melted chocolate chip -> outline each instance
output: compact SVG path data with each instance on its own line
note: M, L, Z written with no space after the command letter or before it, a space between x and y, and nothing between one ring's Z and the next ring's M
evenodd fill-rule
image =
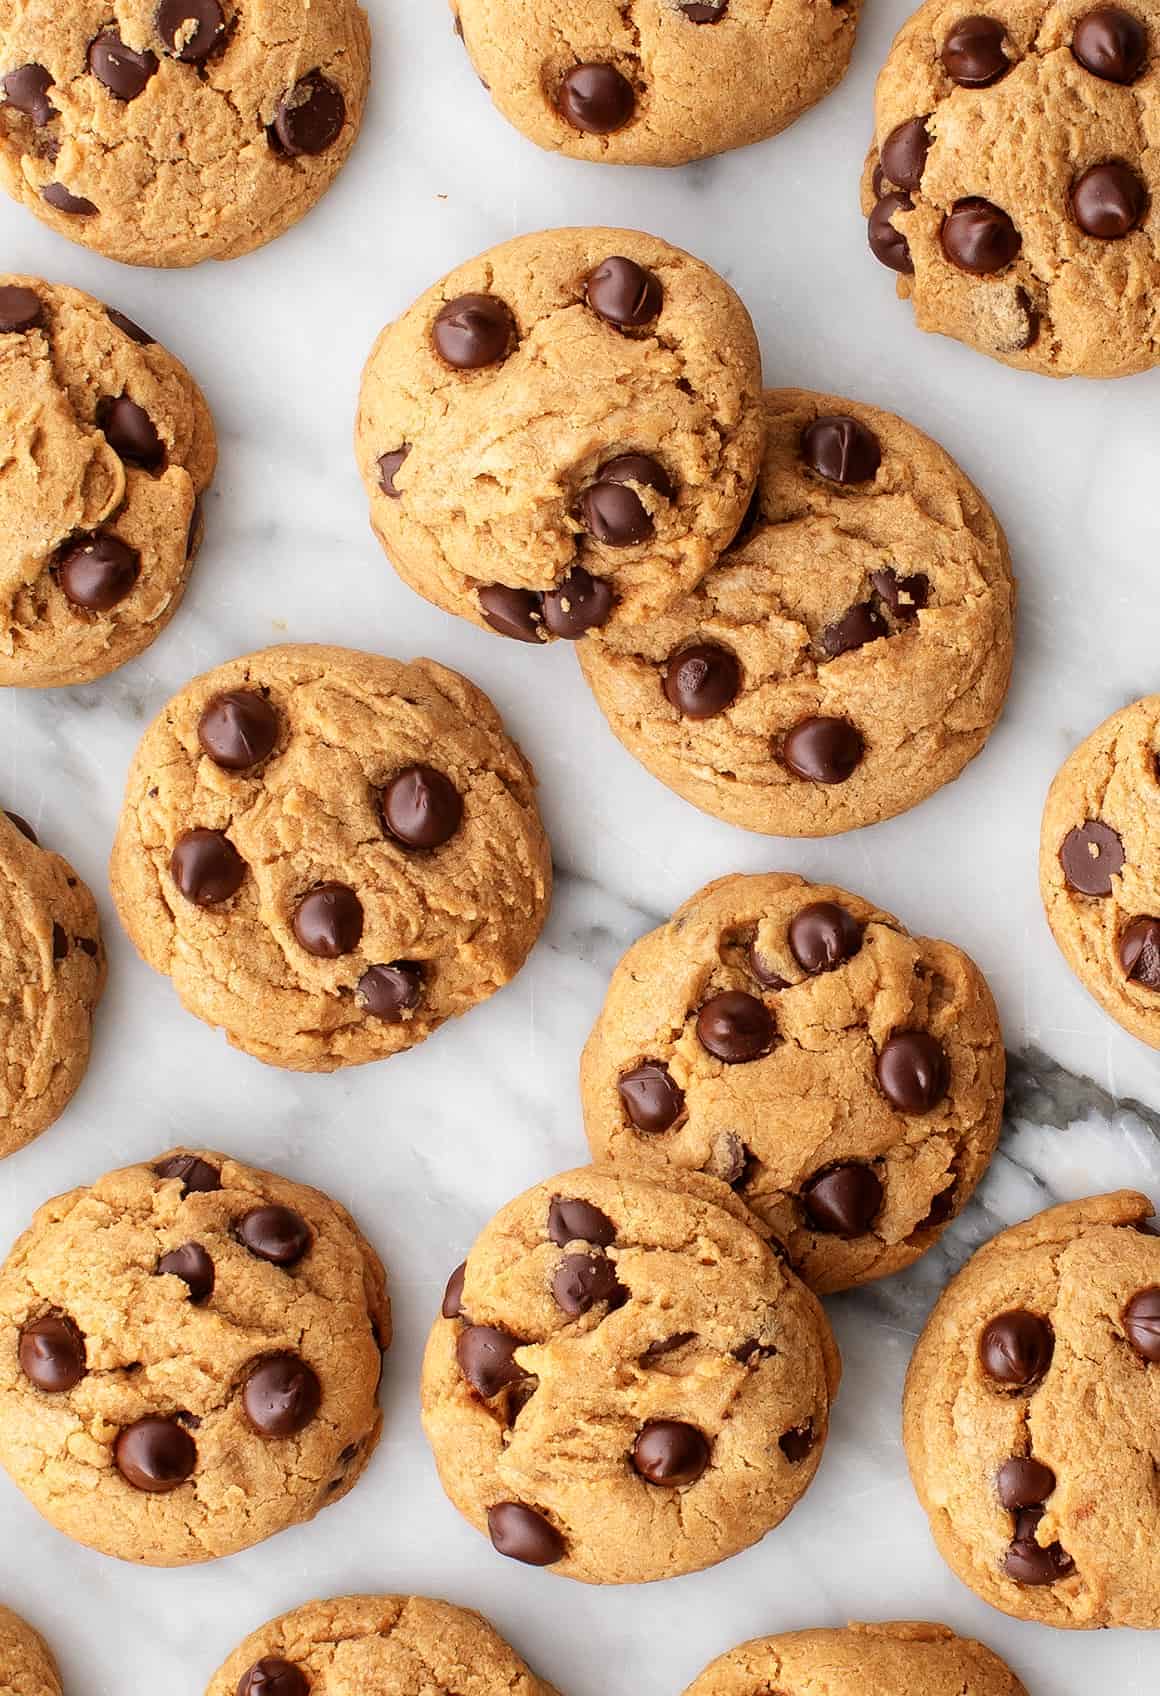
M1144 25L1137 17L1117 6L1100 6L1077 20L1073 33L1072 52L1078 62L1092 74L1104 80L1123 85L1133 83L1144 68L1148 53L1148 36Z
M157 31L169 53L181 63L201 63L211 56L224 40L225 18L217 0L161 0L155 19Z
M1130 920L1120 937L1118 948L1120 962L1127 978L1154 992L1160 992L1160 919L1149 916L1137 916Z
M610 1307L622 1305L625 1295L610 1261L600 1256L584 1254L567 1255L560 1264L553 1278L552 1291L557 1306L570 1317L582 1316L600 1303L607 1303Z
M436 317L432 331L432 337L436 352L453 368L461 370L477 370L502 362L514 347L517 337L516 325L510 309L504 301L493 295L474 293L458 297L445 304Z
M184 832L177 840L170 856L170 871L174 884L185 899L201 908L215 906L231 898L241 888L246 876L246 864L225 833L203 827Z
M260 1359L249 1372L242 1393L242 1404L247 1419L257 1434L269 1438L281 1438L297 1434L315 1418L321 1405L322 1391L318 1377L309 1365L293 1353L280 1353Z
M605 260L590 273L586 285L587 304L601 317L621 330L643 328L657 318L662 308L663 294L661 284L654 274L632 260L622 256L612 256Z
M401 499L401 491L397 488L395 480L397 474L411 451L411 444L405 444L380 456L377 462L380 489L391 499Z
M86 612L101 612L110 610L124 600L135 586L141 569L140 554L117 536L107 533L94 533L80 537L66 547L57 560L57 574L61 589L70 603Z
M996 1486L999 1499L1004 1508L1013 1511L1041 1505L1055 1489L1056 1475L1049 1467L1031 1457L1014 1457L1004 1462L998 1472Z
M969 197L957 201L943 221L940 236L942 249L947 259L959 269L976 276L992 275L1002 270L1015 259L1021 249L1021 236L1009 215L1002 209L980 197Z
M140 1491L159 1494L173 1491L191 1476L196 1466L197 1452L194 1440L175 1419L151 1416L137 1420L120 1431L113 1446L113 1457L118 1470L129 1485Z
M811 1419L803 1424L785 1432L779 1438L779 1447L789 1462L795 1465L807 1458L814 1446L816 1439Z
M44 1393L57 1394L71 1390L86 1374L86 1348L84 1338L75 1323L64 1313L48 1313L24 1326L20 1333L18 1345L19 1364L25 1376L33 1385Z
M1117 832L1099 820L1089 820L1069 831L1059 850L1059 859L1068 887L1077 893L1095 897L1105 897L1111 893L1113 877L1123 868L1125 857L1122 842Z
M1091 166L1073 184L1071 190L1071 208L1077 224L1085 234L1102 241L1121 240L1141 224L1148 206L1148 192L1138 173L1122 161L1108 161Z
M401 771L381 790L380 805L382 822L389 835L407 847L418 849L434 849L448 842L459 830L463 815L463 802L458 790L442 772L426 764L416 764Z
M122 102L129 102L139 97L158 68L158 60L151 51L137 51L127 47L115 29L107 28L95 37L88 48L88 63L90 71L109 93Z
M31 289L17 285L0 286L0 334L24 333L41 324L43 317L43 307L39 296Z
M659 1061L646 1061L620 1076L618 1083L618 1092L628 1118L637 1130L648 1134L663 1133L676 1123L684 1109L684 1093L673 1080L666 1066Z
M441 1305L441 1313L444 1318L455 1319L463 1316L462 1301L466 1270L466 1262L462 1262L452 1272L445 1287Z
M183 1197L191 1193L211 1193L221 1189L221 1174L218 1168L198 1156L189 1154L176 1154L161 1161L153 1167L155 1175L163 1180L176 1179L181 1180Z
M886 621L874 603L870 601L854 605L838 619L821 630L819 644L827 658L835 658L890 634Z
M1008 1577L1022 1585L1035 1586L1052 1584L1069 1575L1074 1569L1074 1562L1058 1542L1043 1547L1036 1541L1035 1530L1042 1516L1042 1508L1031 1508L1019 1512L1016 1517L1015 1534L1004 1561L1004 1569Z
M916 619L919 611L927 606L931 584L926 575L919 573L900 577L892 568L885 568L871 573L871 582L875 591L897 622L910 622Z
M731 652L718 644L705 642L686 647L668 661L664 676L664 693L671 705L684 717L698 721L716 716L731 705L740 691L742 678L740 663Z
M36 833L28 821L16 813L6 812L6 816L16 829L29 841L35 846L39 845Z
M42 197L46 203L64 214L72 216L88 216L96 214L98 208L85 197L72 194L62 183L55 182L47 185L41 191Z
M1025 1390L1037 1384L1050 1368L1054 1347L1053 1331L1047 1320L1024 1309L1014 1309L998 1315L987 1324L980 1337L979 1356L981 1367L986 1375L1007 1388Z
M815 974L833 970L855 955L862 946L863 926L846 909L834 902L822 901L809 904L797 911L790 922L787 935L790 952L805 972Z
M344 97L338 86L315 69L301 80L279 101L272 128L277 148L289 156L316 156L322 154L337 140L343 129L346 113Z
M520 1503L502 1502L489 1507L487 1515L488 1531L493 1545L499 1553L526 1564L537 1566L551 1565L562 1558L566 1551L566 1545L562 1536L542 1514Z
M248 1211L238 1222L236 1231L240 1241L255 1258L288 1268L300 1263L311 1247L312 1233L305 1219L295 1210L281 1204L269 1204Z
M153 423L146 411L125 395L101 401L97 411L97 422L109 444L124 462L149 470L157 469L165 458L165 448Z
M278 714L268 700L258 691L236 688L214 696L203 710L198 723L198 740L202 749L219 767L232 772L250 770L268 757L277 742L279 730Z
M624 127L634 115L636 98L632 84L612 65L588 62L574 66L563 77L557 95L557 105L561 114L574 129L586 133L601 135L612 133Z
M236 1688L236 1696L307 1696L310 1686L308 1679L298 1666L279 1657L263 1657L244 1673Z
M782 744L782 759L791 772L804 780L825 784L843 783L850 778L863 757L864 745L861 733L848 721L838 717L812 716L801 721L785 734Z
M892 130L882 145L880 156L882 170L885 177L899 189L917 191L920 187L931 140L925 117L915 117L900 124Z
M109 319L121 332L140 345L153 345L155 340L150 334L125 315L114 308L106 306L106 313Z
M624 547L636 545L648 540L654 535L653 519L635 490L624 480L606 479L603 468L597 474L599 479L582 492L576 513L584 528L599 541L610 547Z
M527 1373L514 1359L515 1351L524 1345L521 1340L497 1326L475 1325L466 1327L459 1335L456 1348L458 1364L464 1376L482 1398L489 1401L503 1389L526 1378Z
M770 1052L776 1040L776 1026L773 1016L761 1000L743 991L725 991L710 998L701 1008L696 1021L697 1037L707 1051L727 1064L745 1063L762 1058Z
M612 612L614 601L612 589L603 579L594 577L583 568L576 565L557 589L543 595L543 618L548 629L555 636L569 640L577 640L589 630L603 626Z
M1011 62L1003 52L1004 26L999 20L985 15L972 15L956 23L945 37L940 57L949 77L962 86L976 88L988 87L1001 79L1011 68Z
M867 229L868 244L875 258L886 267L904 275L913 274L914 266L906 236L895 227L891 221L896 212L913 210L913 203L908 195L903 192L883 194L877 201L868 218Z
M883 1188L878 1176L870 1166L857 1162L846 1162L834 1166L814 1176L802 1188L802 1202L811 1224L821 1232L847 1238L859 1237L869 1229L882 1204Z
M1142 1359L1150 1363L1160 1363L1160 1286L1150 1286L1135 1293L1125 1306L1123 1317L1125 1333L1131 1346Z
M363 907L356 893L348 886L335 882L327 882L318 886L303 896L293 914L292 927L295 938L306 952L317 958L334 959L353 952L361 941L364 925Z
M547 1225L548 1235L551 1241L562 1248L575 1241L584 1241L600 1247L608 1247L615 1242L616 1228L612 1221L597 1207L579 1198L554 1197L550 1204Z
M0 83L4 96L4 103L18 110L39 127L49 122L56 114L54 106L48 98L48 91L53 85L53 79L45 67L36 63L29 63L6 74Z
M691 1485L701 1477L709 1464L710 1448L708 1440L697 1427L682 1421L654 1419L644 1425L635 1439L631 1459L636 1472L650 1484L672 1488Z
M531 643L541 642L544 638L543 595L539 592L498 584L481 587L476 594L483 617L488 625L498 633L509 638Z
M815 472L830 481L845 485L872 481L881 463L881 447L876 434L858 419L842 415L822 415L810 424L802 434L800 446L803 460Z
M424 967L418 962L397 961L392 963L372 966L360 977L356 992L360 1003L368 1013L386 1023L398 1023L403 1021L405 1014L415 1008L421 999L424 981Z
M203 1303L212 1293L215 1280L215 1270L213 1260L201 1244L189 1242L168 1252L159 1259L156 1270L158 1275L173 1275L183 1281L188 1287L190 1301L196 1304Z

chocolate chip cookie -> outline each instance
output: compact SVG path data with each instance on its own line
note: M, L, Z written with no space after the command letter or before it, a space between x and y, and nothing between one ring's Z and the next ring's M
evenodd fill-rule
M451 0L457 27L494 104L515 127L547 150L605 163L674 166L740 147L778 133L836 86L848 67L858 22L859 0L803 7L779 0L597 0Z
M40 847L32 828L19 815L0 814L0 1159L29 1143L60 1116L80 1084L89 1060L93 1013L104 987L106 966L98 913L90 891L61 856Z
M908 1621L877 1624L854 1623L844 1629L805 1630L751 1640L717 1658L690 1685L684 1696L767 1696L775 1690L779 1696L1028 1696L1024 1686L996 1655L976 1641L960 1638L944 1625Z
M635 943L619 964L581 1060L581 1087L587 1134L595 1162L660 1179L703 1173L728 1185L769 1228L807 1284L824 1293L868 1282L911 1264L932 1245L969 1198L992 1156L1001 1123L1006 1058L993 999L974 962L948 942L911 937L895 918L843 890L775 873L721 878L695 894L663 925Z
M703 1569L753 1544L781 1521L808 1487L819 1464L840 1369L837 1351L820 1304L735 1208L735 1214L698 1194L584 1168L538 1185L499 1211L450 1280L425 1353L421 1390L423 1424L450 1500L501 1554L590 1583L637 1583Z
M307 212L329 186L355 142L369 80L369 27L356 0L141 0L60 0L55 4L8 7L0 21L0 181L9 193L60 234L116 260L139 265L177 267L244 254L284 232Z
M0 686L56 686L91 681L139 654L160 632L179 606L200 535L200 498L211 482L217 454L212 418L200 390L184 366L123 314L79 291L30 277L0 276L0 414L9 451L0 490Z
M1160 1627L1160 1509L1156 1489L1160 1400L1160 1241L1145 1225L1154 1208L1145 1195L1121 1192L1052 1208L990 1240L950 1284L933 1311L915 1349L904 1396L904 1439L912 1477L940 1551L959 1578L990 1604L1013 1616L1061 1627Z
M125 927L148 964L171 977L185 1006L259 1060L296 1070L324 1071L386 1057L422 1041L445 1020L478 1004L516 974L541 929L550 893L551 859L534 798L534 776L485 695L464 678L428 660L402 662L334 647L295 644L245 656L192 681L169 702L147 732L133 761L111 865L112 891Z
M603 629L579 650L584 673L617 738L663 783L704 811L751 830L786 836L828 835L888 818L913 806L955 777L982 747L1002 707L1012 666L1014 591L1004 534L984 498L940 447L904 420L857 402L793 389L766 393L767 449L756 497L740 535L716 568L683 600L647 624Z
M874 139L861 187L871 250L898 277L898 295L913 302L919 328L952 336L1009 365L1057 376L1113 377L1143 370L1160 363L1160 160L1154 140L1160 88L1160 2L1129 0L1124 4L1000 0L977 13L955 0L926 0L899 32L877 83Z
M445 1602L412 1596L357 1595L309 1603L268 1623L246 1639L212 1678L205 1696L350 1696L354 1691L413 1696L428 1692L470 1691L473 1696L555 1696L553 1689L538 1678L480 1614Z
M0 1604L0 1689L12 1696L63 1696L57 1668L48 1647L38 1633L14 1612Z
M111 1173L41 1206L0 1272L0 1462L32 1503L60 1531L108 1555L149 1565L177 1566L227 1555L310 1518L352 1488L378 1442L381 1420L376 1391L391 1324L382 1265L344 1209L316 1190L213 1153L177 1149L154 1161Z
M428 600L502 635L531 643L579 637L602 625L648 621L697 584L734 533L750 500L761 456L760 359L751 322L736 294L706 265L655 237L622 229L557 229L509 241L452 272L380 335L364 371L355 446L376 533L402 578Z
M1067 962L1087 990L1122 1027L1154 1048L1160 1048L1160 849L1154 824L1160 802L1160 695L1153 694L1113 714L1072 753L1051 784L1043 816L1040 855L1040 888L1050 927Z

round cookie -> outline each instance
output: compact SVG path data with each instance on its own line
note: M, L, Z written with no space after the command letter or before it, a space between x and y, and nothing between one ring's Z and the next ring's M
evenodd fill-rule
M637 1583L700 1570L750 1546L780 1522L806 1490L820 1461L840 1372L836 1347L820 1305L726 1196L724 1206L693 1193L587 1168L541 1183L499 1211L452 1277L427 1345L421 1381L422 1418L443 1486L456 1507L504 1555L590 1583Z
M1040 888L1050 928L1069 966L1102 1007L1131 1034L1160 1049L1160 846L1154 826L1160 807L1160 695L1153 694L1113 714L1069 756L1050 787L1043 817L1040 853Z
M530 642L579 637L602 624L650 620L698 582L737 529L751 496L761 456L760 357L750 318L733 290L706 265L655 237L623 229L555 229L510 241L451 272L378 337L363 374L355 446L376 533L403 580L433 603L503 635Z
M981 12L953 0L926 0L900 30L877 81L874 137L861 188L871 251L898 276L898 296L912 300L918 327L955 338L1007 364L1053 376L1115 377L1141 371L1160 363L1160 156L1154 142L1160 115L1160 0L1130 0L1108 5L1086 0L989 0Z
M773 1690L780 1696L928 1696L1028 1696L1024 1686L996 1655L975 1640L961 1638L944 1625L908 1621L876 1624L854 1623L844 1629L803 1630L752 1640L716 1658L689 1686L684 1696L766 1696Z
M847 70L858 24L859 0L841 0L835 5L803 5L794 0L642 0L629 7L606 0L452 0L457 28L496 107L517 128L544 149L602 163L674 166L743 146L780 132L836 86Z
M382 1265L344 1209L316 1190L215 1154L178 1149L153 1163L118 1170L42 1205L0 1271L0 1462L35 1507L60 1531L107 1555L154 1566L178 1566L231 1554L312 1516L352 1488L377 1444L382 1420L376 1393L391 1322Z
M470 1691L472 1696L555 1696L553 1689L538 1678L480 1614L442 1601L412 1596L355 1595L308 1603L268 1623L246 1639L211 1679L205 1696L349 1696L354 1691L394 1693L398 1696L421 1696L428 1692Z
M1001 710L1011 671L1015 593L1004 533L981 495L942 449L910 424L877 409L835 397L789 389L766 393L767 447L755 501L740 536L714 570L682 601L644 626L609 626L579 650L583 671L617 739L662 782L702 810L751 830L786 836L824 836L886 819L910 808L952 779L981 748Z
M60 234L116 260L138 265L178 267L245 254L284 232L309 210L329 186L354 144L365 103L369 76L369 25L357 0L61 0L53 5L21 5L0 18L0 181L10 194Z
M996 1236L979 1251L944 1291L919 1338L908 1373L904 1401L904 1440L912 1478L940 1552L959 1578L992 1606L1021 1619L1070 1628L1160 1627L1160 1515L1155 1482L1160 1406L1160 1241L1145 1225L1154 1208L1143 1194L1122 1192L1054 1207Z
M0 1159L32 1141L61 1115L80 1084L88 1064L93 1013L105 984L106 964L98 914L90 891L62 857L40 847L25 820L0 812Z
M993 998L973 961L949 943L910 936L893 916L842 890L774 873L722 878L696 893L663 925L638 941L620 961L581 1060L581 1091L588 1140L596 1163L672 1182L700 1172L727 1184L773 1233L808 1286L824 1294L867 1282L908 1266L929 1248L970 1197L991 1158L1001 1126L1006 1059Z
M179 606L200 536L200 498L211 482L216 460L215 430L203 395L183 365L124 315L77 290L26 276L0 276L0 410L10 448L0 501L0 686L58 686L92 681L139 654L155 639Z
M187 1009L223 1029L232 1044L273 1065L322 1072L383 1058L424 1039L444 1021L483 1001L517 973L543 925L551 887L551 857L535 803L533 775L487 698L465 678L427 659L406 663L331 646L288 645L245 656L192 681L166 705L146 733L134 758L111 862L112 891L126 930L149 965L170 976Z
M41 1636L19 1616L0 1604L0 1688L9 1696L63 1696L59 1674L50 1651Z

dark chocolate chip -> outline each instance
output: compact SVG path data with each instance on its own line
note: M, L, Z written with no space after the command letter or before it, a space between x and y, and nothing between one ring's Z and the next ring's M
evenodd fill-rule
M1013 1389L1026 1389L1038 1383L1050 1368L1054 1347L1053 1331L1047 1320L1024 1309L1014 1309L998 1315L987 1324L980 1337L979 1356L983 1371L996 1382Z
M642 328L656 319L662 310L663 294L661 284L655 275L631 259L621 256L613 256L606 259L589 274L586 284L586 303L601 317L621 330Z
M226 835L221 831L199 828L185 832L177 840L170 856L170 872L176 886L185 899L201 907L215 906L231 898L240 888L246 877L246 864Z
M182 1194L215 1192L221 1189L221 1174L219 1169L198 1156L189 1154L176 1154L161 1161L153 1167L155 1175L164 1180L179 1179L182 1184Z
M1120 962L1126 976L1152 991L1160 991L1160 919L1149 916L1137 916L1130 920L1120 937L1118 948Z
M237 1233L241 1242L254 1257L287 1268L299 1263L311 1248L312 1233L305 1219L295 1210L281 1204L269 1204L248 1211L237 1223Z
M1148 192L1138 173L1122 161L1108 161L1090 167L1072 184L1071 205L1076 222L1084 233L1098 240L1109 241L1122 239L1142 223L1148 204Z
M1160 1362L1160 1286L1150 1286L1137 1292L1127 1303L1122 1317L1126 1335L1135 1352L1143 1359L1151 1363Z
M298 1666L279 1657L264 1657L248 1669L242 1676L236 1688L236 1696L307 1696L310 1686L308 1679Z
M390 499L401 499L401 492L396 486L395 477L411 450L411 444L405 444L380 456L377 462L380 488Z
M832 970L856 955L862 946L863 926L845 908L834 902L822 901L808 904L796 912L788 927L788 945L796 961L807 973L816 974Z
M852 606L837 620L822 629L818 643L827 657L834 658L889 635L889 628L874 602L864 602Z
M875 477L881 462L881 448L877 435L857 418L841 415L823 415L814 420L802 433L800 446L803 459L810 468L827 480L847 485L870 481Z
M22 1372L32 1384L45 1393L56 1394L71 1390L86 1374L86 1349L84 1339L79 1329L67 1315L60 1313L48 1313L24 1326L19 1334L18 1357Z
M300 80L279 102L272 127L278 150L290 156L317 156L326 151L338 138L343 128L346 112L344 97L338 86L319 71L314 70Z
M1057 1541L1045 1547L1040 1546L1035 1537L1035 1530L1042 1516L1042 1509L1033 1508L1020 1511L1016 1516L1015 1535L1004 1560L1004 1572L1016 1582L1028 1586L1048 1585L1068 1576L1074 1569L1074 1562Z
M661 464L652 456L641 453L629 452L617 456L600 467L597 476L600 482L619 484L634 483L651 489L666 499L672 499L673 487L670 477Z
M461 370L481 369L503 361L512 349L518 335L511 311L504 301L491 294L473 293L455 298L443 306L434 321L432 339L437 352L453 368Z
M1054 1472L1044 1464L1030 1457L1013 1457L1002 1463L997 1476L997 1492L1002 1506L1011 1511L1037 1506L1045 1502L1055 1488L1056 1480Z
M986 15L972 15L956 23L945 37L940 57L947 73L959 85L974 88L988 87L1002 78L1011 68L1011 62L1003 52L1004 26L999 20Z
M697 1037L707 1051L727 1064L745 1063L759 1059L771 1052L776 1039L776 1026L773 1016L761 1000L743 991L725 991L711 997L700 1009L696 1023Z
M164 459L165 449L160 437L147 412L125 395L103 400L97 408L97 422L109 444L123 461L148 470L156 469Z
M489 1401L503 1389L527 1377L526 1371L514 1359L515 1351L524 1345L520 1339L498 1327L483 1325L470 1325L459 1334L456 1347L458 1364L464 1376L482 1398Z
M782 757L788 768L798 777L815 783L836 784L847 781L861 761L864 751L863 737L849 721L838 717L812 716L801 721L787 732L782 742Z
M668 660L664 676L664 693L671 705L686 718L700 720L711 718L730 707L740 691L742 678L740 663L730 651L718 644L705 642L687 647Z
M579 1198L555 1197L550 1203L547 1226L550 1241L563 1248L573 1241L584 1241L600 1247L608 1247L615 1242L616 1228L612 1221L597 1207Z
M424 980L423 966L418 962L398 961L392 963L370 966L360 979L356 991L359 1001L368 1013L386 1023L401 1023L404 1015L418 1005L422 992Z
M37 63L29 63L5 75L2 82L5 103L24 114L39 128L56 116L55 108L48 98L48 91L53 85L53 78L45 67Z
M249 770L267 758L277 742L279 729L278 715L268 700L256 690L236 689L215 695L203 710L198 723L198 738L201 748L219 767L232 772Z
M879 1086L889 1102L900 1112L910 1115L929 1113L946 1095L950 1082L949 1061L941 1044L929 1032L914 1030L893 1033L885 1043L878 1057L876 1071Z
M41 191L43 200L55 209L65 214L75 216L87 216L96 214L98 208L85 197L72 194L65 185L55 182L45 186Z
M121 332L140 345L153 345L155 340L150 334L121 312L114 308L106 306L106 313L109 319Z
M579 1317L601 1302L611 1307L622 1305L625 1294L617 1279L613 1264L603 1257L585 1254L567 1255L561 1262L553 1278L552 1289L554 1299L562 1311L570 1317Z
M481 611L487 624L498 633L509 638L531 643L541 642L544 638L543 595L538 592L497 583L479 588L477 595Z
M1092 74L1104 80L1123 85L1133 83L1143 69L1148 55L1148 36L1145 26L1137 17L1116 6L1102 6L1082 16L1073 28L1072 51L1078 62Z
M158 68L158 60L151 51L135 51L125 44L115 29L107 28L95 37L88 48L88 63L90 71L113 96L124 102L132 101L141 94Z
M0 334L23 333L42 323L43 309L41 300L33 290L19 285L0 286Z
M167 1493L177 1488L191 1476L196 1466L197 1450L193 1438L175 1419L151 1416L137 1420L120 1431L113 1446L113 1457L120 1474L131 1487L147 1493Z
M929 579L922 572L900 577L891 567L874 571L871 575L872 586L897 622L910 622L917 618L918 612L927 606L930 589Z
M78 538L66 547L58 559L57 570L60 586L67 599L76 607L93 612L108 611L125 599L135 586L141 569L140 554L114 534L93 533Z
M453 1271L445 1287L441 1307L441 1315L449 1320L463 1317L462 1300L466 1269L466 1262L462 1262Z
M914 266L906 236L892 224L891 219L896 212L913 210L913 202L905 192L893 192L882 195L877 201L868 218L867 229L868 244L875 258L886 267L904 275L913 274Z
M318 1377L311 1367L294 1353L280 1353L260 1359L248 1373L242 1393L243 1409L250 1424L259 1435L271 1438L281 1438L297 1434L315 1418L321 1405L322 1391Z
M1059 858L1068 887L1075 892L1096 897L1103 897L1111 894L1113 877L1123 868L1125 857L1122 842L1118 833L1100 820L1089 820L1069 831L1059 850Z
M946 1187L934 1195L927 1213L917 1226L916 1230L934 1229L944 1224L951 1216L954 1211L956 1199L956 1186L953 1180Z
M161 1256L156 1269L157 1275L174 1275L188 1286L190 1302L201 1303L208 1299L214 1289L215 1271L213 1260L201 1244L189 1242Z
M603 626L612 612L614 601L612 589L606 581L593 576L582 567L575 565L558 588L543 595L543 618L548 629L555 636L569 640L577 640L589 630Z
M1009 214L981 197L969 197L956 202L942 224L940 238L944 254L953 265L972 275L990 275L1001 271L1015 259L1021 248L1021 237Z
M458 790L442 772L426 764L417 764L400 771L382 790L380 804L382 822L389 835L406 846L418 849L433 849L447 843L460 828L463 814L463 802Z
M30 824L21 815L7 811L6 815L10 822L34 845L39 845L36 833Z
M314 957L332 959L351 953L357 948L363 934L364 922L363 907L357 895L349 886L335 882L326 882L307 893L298 904L293 916L292 926L295 937L302 948Z
M92 958L96 958L99 952L99 945L94 939L86 938L76 938L76 943L78 947Z
M816 1441L812 1420L807 1420L804 1424L787 1431L779 1437L779 1446L788 1461L795 1465L807 1458L814 1446Z
M681 0L679 9L688 20L699 25L716 23L726 14L729 0Z
M557 106L562 115L573 128L581 132L600 135L612 133L624 127L635 113L636 97L632 85L613 65L589 62L574 66L563 77L557 95Z
M810 1221L817 1230L845 1238L851 1238L865 1234L882 1205L883 1189L878 1176L870 1166L856 1162L846 1162L834 1166L812 1177L802 1188L802 1201Z
M778 972L775 966L761 955L755 937L748 950L748 964L753 975L763 987L774 990L782 990L789 987L789 981Z
M697 1335L693 1332L679 1332L649 1344L639 1358L642 1365L647 1367L681 1348Z
M67 934L59 923L54 922L52 937L52 949L54 963L58 963L68 956L69 949L69 942Z
M627 547L647 541L655 534L653 519L634 489L625 480L605 479L602 468L597 475L599 479L583 491L578 502L577 517L587 531L599 541L611 547Z
M618 1092L628 1118L637 1130L649 1134L664 1132L677 1122L684 1109L684 1093L673 1080L666 1066L659 1061L646 1061L620 1076L618 1083Z
M883 176L899 189L916 191L920 186L931 141L925 118L915 117L900 124L892 130L882 145L880 157Z
M701 1477L709 1464L710 1446L706 1437L698 1428L686 1422L655 1418L647 1422L636 1436L632 1452L632 1463L637 1473L650 1484L672 1488L691 1485Z
M225 30L225 18L217 0L160 0L155 19L157 31L170 54L182 63L202 63L220 46Z
M562 1536L542 1514L520 1503L501 1501L488 1509L487 1518L489 1535L494 1546L499 1553L528 1565L548 1566L561 1559L567 1550Z

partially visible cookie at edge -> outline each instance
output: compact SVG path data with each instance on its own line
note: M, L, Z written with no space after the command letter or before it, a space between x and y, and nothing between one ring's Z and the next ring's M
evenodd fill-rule
M24 1619L0 1603L0 1689L8 1696L63 1696L57 1665L45 1641Z
M750 1640L718 1657L690 1684L684 1696L766 1696L774 1690L784 1696L870 1696L1028 1696L1024 1686L999 1657L977 1641L958 1636L942 1624L915 1621L853 1623L843 1629L806 1629Z

